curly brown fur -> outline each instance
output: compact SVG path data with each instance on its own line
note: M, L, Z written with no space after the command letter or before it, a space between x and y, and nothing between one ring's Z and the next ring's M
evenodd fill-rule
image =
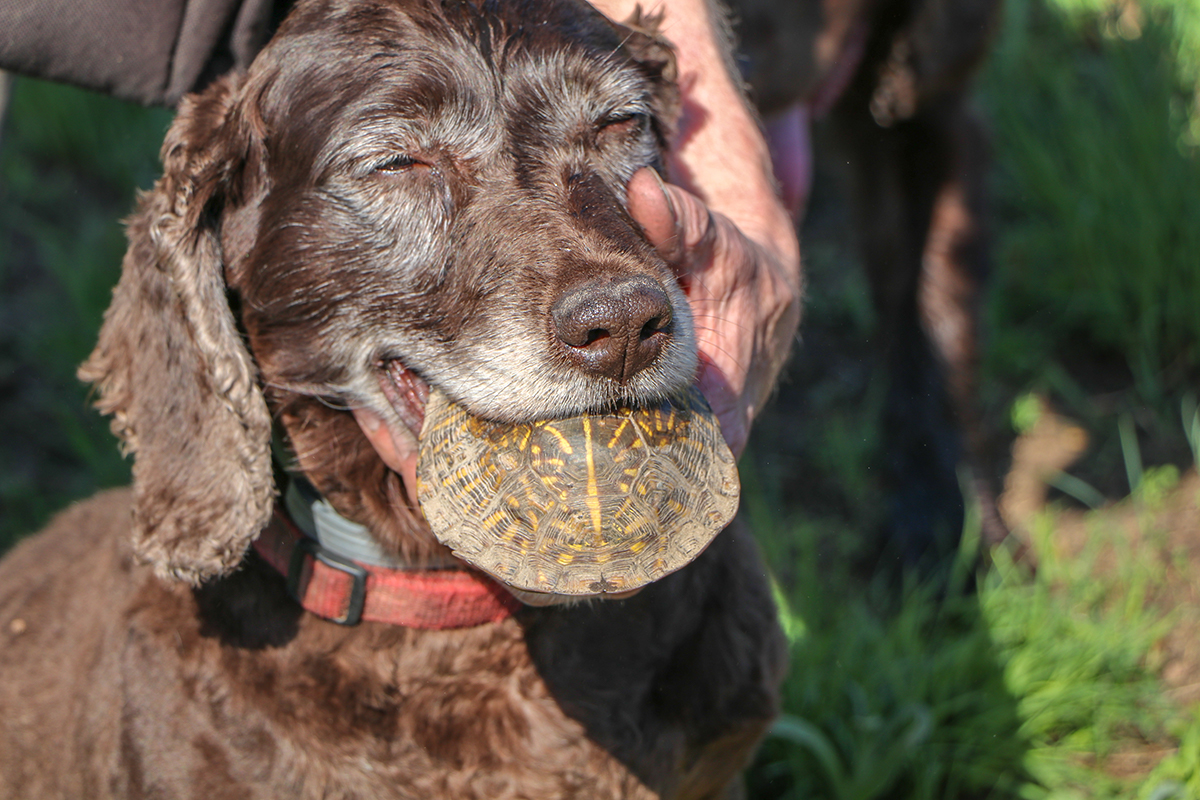
M281 577L252 556L239 571L195 589L159 580L135 559L127 543L131 493L121 489L73 507L0 563L0 632L0 797L390 798L724 798L776 708L782 653L771 602L751 538L736 527L725 532L696 562L626 601L523 611L505 622L457 631L420 631L373 623L343 628L305 613L288 597Z
M625 600L522 610L502 623L431 632L372 623L343 628L305 612L288 596L284 579L245 548L272 518L272 423L304 474L343 515L368 527L384 550L417 563L446 557L350 414L364 407L398 425L406 412L386 389L399 364L480 412L522 420L623 400L645 402L691 382L696 362L688 312L670 269L655 255L624 208L624 186L635 170L655 163L676 104L669 54L647 23L617 27L574 0L482 4L451 0L316 0L302 2L249 72L185 100L163 146L164 174L129 224L130 249L96 350L82 369L135 461L133 490L106 493L69 510L0 565L0 797L407 798L717 798L737 794L737 776L775 712L784 651L762 565L746 532L732 527L691 565ZM581 369L547 322L556 297L628 277L658 285L671 313L652 354L634 373Z

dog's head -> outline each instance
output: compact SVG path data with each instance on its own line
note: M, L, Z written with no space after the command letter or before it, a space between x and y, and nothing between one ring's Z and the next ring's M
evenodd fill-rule
M662 397L692 382L696 359L689 312L670 269L658 259L625 209L625 185L637 169L656 165L676 103L669 50L642 24L612 25L582 1L353 0L301 2L245 76L224 79L184 103L163 147L164 174L130 222L130 249L97 347L80 374L100 387L99 403L134 454L136 545L161 573L195 582L232 568L269 516L274 493L270 452L273 416L279 421L302 470L342 514L371 528L385 548L419 560L439 548L408 502L399 477L382 463L354 421L351 409L367 409L404 432L419 424L424 386L432 383L482 417L519 421Z

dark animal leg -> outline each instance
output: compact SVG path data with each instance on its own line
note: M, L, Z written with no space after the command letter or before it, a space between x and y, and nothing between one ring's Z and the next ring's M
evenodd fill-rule
M946 95L919 108L910 117L882 126L869 112L875 85L869 74L862 74L835 112L843 142L849 149L865 262L880 323L877 334L889 384L884 412L885 483L889 502L885 551L905 564L936 572L954 560L962 530L964 506L957 471L966 448L972 457L983 448L975 405L977 306L987 267L982 215L983 136L968 114L960 94ZM988 521L997 520L990 491L982 497Z
M996 495L989 476L996 462L978 407L978 344L982 297L990 269L985 187L988 160L986 137L982 126L962 98L955 98L946 109L941 123L948 138L949 169L937 192L925 247L918 298L922 324L944 372L946 389L966 451L969 485L980 515L982 543L986 547L998 545L1009 534L997 511Z

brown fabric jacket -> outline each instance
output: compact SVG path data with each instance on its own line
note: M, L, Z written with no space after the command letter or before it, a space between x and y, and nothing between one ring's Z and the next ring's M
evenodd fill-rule
M199 88L231 68L246 67L271 34L290 3L272 0L0 0L0 68L31 76L67 82L145 104L175 104L184 93Z

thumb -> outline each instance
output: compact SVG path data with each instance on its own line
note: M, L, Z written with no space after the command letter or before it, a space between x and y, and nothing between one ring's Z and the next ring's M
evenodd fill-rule
M704 256L710 248L715 232L711 214L702 201L694 195L678 187L664 183L656 171L650 168L642 168L633 175L627 187L627 203L630 214L641 227L646 237L664 259L673 265L682 266L687 262Z

